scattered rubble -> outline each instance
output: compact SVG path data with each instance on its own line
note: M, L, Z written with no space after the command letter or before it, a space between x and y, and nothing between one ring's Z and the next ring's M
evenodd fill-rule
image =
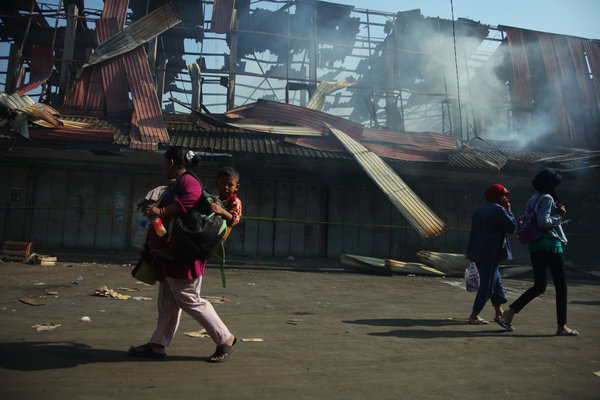
M57 328L62 326L61 324L53 323L44 323L40 324L37 324L32 326L32 328L36 329L36 331L46 331L53 330Z

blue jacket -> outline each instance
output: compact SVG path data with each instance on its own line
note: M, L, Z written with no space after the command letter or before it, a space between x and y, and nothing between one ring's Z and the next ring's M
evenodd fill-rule
M473 213L472 218L472 222L468 245L468 251L470 260L482 265L489 264L497 264L501 261L507 259L512 259L512 253L508 241L506 240L505 233L513 233L516 227L516 222L511 211L507 210L499 204L494 202L486 202Z
M552 237L560 240L563 244L567 244L567 239L562 228L562 224L563 218L558 213L558 208L554 200L551 195L536 193L526 202L526 209L533 208L536 214L538 227L545 230L544 236Z

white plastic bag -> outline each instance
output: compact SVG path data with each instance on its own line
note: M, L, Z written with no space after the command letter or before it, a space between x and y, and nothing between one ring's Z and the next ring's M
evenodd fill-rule
M466 290L469 292L474 292L478 291L480 279L477 267L475 263L471 261L468 266L465 270L465 280Z

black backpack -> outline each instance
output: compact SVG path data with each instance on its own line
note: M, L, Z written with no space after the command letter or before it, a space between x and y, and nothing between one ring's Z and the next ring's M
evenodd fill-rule
M199 260L207 260L220 246L227 231L227 222L220 216L211 211L211 204L216 203L223 208L223 205L217 196L209 193L203 188L202 194L198 203L184 215L175 218L172 231L178 244L178 250L182 256L188 259ZM200 182L197 176L188 170L188 173Z

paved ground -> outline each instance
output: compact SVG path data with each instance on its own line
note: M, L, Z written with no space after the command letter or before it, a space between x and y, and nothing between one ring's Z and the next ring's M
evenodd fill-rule
M201 329L189 316L185 315L166 361L139 360L125 354L129 345L145 343L154 328L157 287L136 285L126 261L116 264L63 262L53 268L12 263L0 263L0 398L5 399L257 399L436 399L598 399L600 391L600 363L600 280L583 274L569 274L569 324L583 332L579 338L553 337L555 326L554 291L552 286L514 319L517 332L502 332L497 325L472 326L465 323L474 299L458 278L433 278L397 275L390 277L344 272L334 264L314 266L305 262L240 262L227 270L228 288L221 288L218 269L208 268L203 285L203 294L227 299L214 307L238 338L259 338L265 341L240 343L229 361L215 365L203 361L215 349L211 339L190 337L183 333ZM149 297L153 300L121 300L94 296L95 289L104 286L126 295ZM526 278L505 280L509 299L514 299L532 283ZM33 324L54 323L63 325L51 331L35 331ZM17 301L26 296L47 304L35 306ZM482 316L492 319L494 310L488 306ZM130 287L141 287L143 292L125 292ZM92 322L79 321L87 315Z

